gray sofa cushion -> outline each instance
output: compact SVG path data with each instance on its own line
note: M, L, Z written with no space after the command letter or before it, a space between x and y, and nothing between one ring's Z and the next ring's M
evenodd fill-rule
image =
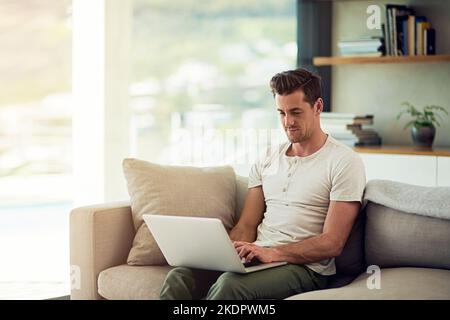
M450 299L450 271L441 269L417 268L389 268L385 269L381 269L381 289L369 289L367 286L367 280L372 274L363 273L350 284L344 287L336 289L329 289L313 291L300 294L287 298L291 300L369 300L373 299L378 300L398 300L419 299L417 300L439 299L446 300Z
M355 277L364 271L365 266L364 255L364 237L365 215L365 211L361 211L359 215L355 222L351 232L344 248L340 256L335 258L336 270L338 276L342 275L346 276L350 275L354 275ZM347 279L351 278L345 277Z
M394 267L409 266L420 267L441 268L450 269L450 220L439 219L406 213L389 208L373 203L369 203L366 209L365 246L366 261L368 265L377 265L381 267Z

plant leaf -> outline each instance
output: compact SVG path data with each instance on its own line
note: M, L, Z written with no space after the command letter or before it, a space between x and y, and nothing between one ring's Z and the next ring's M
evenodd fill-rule
M404 130L408 128L408 127L412 125L417 121L414 120L409 121L404 127Z

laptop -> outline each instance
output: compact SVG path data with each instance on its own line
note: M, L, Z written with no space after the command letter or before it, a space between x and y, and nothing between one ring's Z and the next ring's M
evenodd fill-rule
M239 256L221 220L216 218L191 217L158 215L143 215L143 218L167 261L169 265L220 271L226 272L247 273L263 270L269 268L285 265L288 262L261 263L257 261L253 261L249 263L244 263Z

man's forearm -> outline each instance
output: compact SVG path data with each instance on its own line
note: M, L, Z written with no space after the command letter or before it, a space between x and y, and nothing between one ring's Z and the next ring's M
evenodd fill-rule
M320 234L322 235L312 237L296 243L288 244L274 247L274 261L285 261L294 264L303 264L321 261L322 260L337 256L340 254L340 249L333 240L329 238L326 234Z
M256 240L256 230L253 229L255 228L246 228L239 225L237 225L230 231L229 236L233 241L239 241L252 242Z

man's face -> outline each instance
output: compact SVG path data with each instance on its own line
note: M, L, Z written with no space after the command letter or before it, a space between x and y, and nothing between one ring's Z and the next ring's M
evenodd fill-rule
M276 94L275 99L277 109L280 115L281 124L286 132L288 138L291 143L297 143L306 141L310 138L319 122L319 117L320 113L316 111L320 107L318 102L320 99L312 107L308 102L304 101L304 92L300 90L297 90L288 95L280 95Z

